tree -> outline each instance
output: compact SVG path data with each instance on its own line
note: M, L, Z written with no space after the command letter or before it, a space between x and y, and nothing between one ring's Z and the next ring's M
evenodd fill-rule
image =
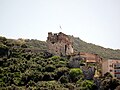
M0 41L0 57L8 54L8 47L2 43Z
M112 78L108 78L104 80L101 82L101 89L104 90L110 90L108 89L113 90L116 88L116 87L120 85L120 83L118 79Z
M57 68L55 71L57 75L56 77L57 81L62 75L68 74L69 70L67 67L59 67L61 68Z
M94 90L96 87L94 83L92 82L94 81L87 80L83 80L79 79L81 80L77 81L77 84L80 90Z
M77 82L75 81L79 80L80 76L83 75L82 70L79 68L74 68L70 69L70 70L69 74L71 79L72 79L73 82Z
M60 77L59 81L62 83L68 83L69 81L68 76L64 76L64 75Z
M55 81L41 81L43 82L38 82L37 85L37 90L65 90L63 86L62 88L62 85Z
M54 72L55 68L55 66L48 64L50 65L48 65L45 67L45 71L50 72Z
M108 72L104 74L104 77L107 78L112 78L113 76Z

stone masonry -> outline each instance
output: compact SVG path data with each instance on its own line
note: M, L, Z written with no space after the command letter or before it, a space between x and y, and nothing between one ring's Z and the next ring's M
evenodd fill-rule
M54 53L53 54L61 56L70 55L73 53L73 43L71 39L69 38L70 37L65 34L61 32L57 33L54 33L54 34L51 32L48 33L47 42L48 48L50 53Z

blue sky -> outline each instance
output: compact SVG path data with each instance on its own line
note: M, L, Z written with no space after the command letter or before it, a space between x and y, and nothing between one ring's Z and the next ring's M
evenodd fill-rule
M0 0L0 35L9 38L16 38L14 39L21 38L36 39L45 41L47 37L47 32L52 32L56 33L61 31L69 35L72 35L81 39L89 43L93 43L107 48L120 49L120 42L119 38L120 32L120 0ZM62 29L58 28L61 24Z

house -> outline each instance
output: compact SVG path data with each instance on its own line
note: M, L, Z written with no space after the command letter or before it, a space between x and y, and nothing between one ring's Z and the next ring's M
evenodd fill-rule
M104 60L102 64L102 75L104 76L105 73L109 72L112 76L118 78L116 79L120 79L120 60L112 59L107 59L109 60Z
M87 65L91 64L91 65L95 66L93 65L97 66L97 69L100 69L102 66L102 59L98 54L88 53L80 52L80 56L84 59Z

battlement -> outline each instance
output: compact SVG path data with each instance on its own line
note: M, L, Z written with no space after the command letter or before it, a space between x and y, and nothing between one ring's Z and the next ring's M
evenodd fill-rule
M55 33L49 32L48 34L47 41L52 42L50 43L55 43L59 42L59 43L63 42L64 43L71 44L72 42L69 37L65 34L61 32L57 33Z

